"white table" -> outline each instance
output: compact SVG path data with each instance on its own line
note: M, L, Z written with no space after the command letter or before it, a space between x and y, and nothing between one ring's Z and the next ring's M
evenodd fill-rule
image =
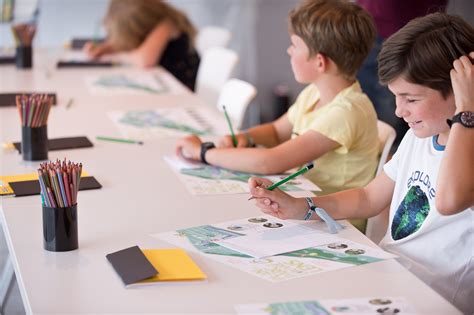
M205 107L195 96L183 89L181 94L133 97L94 97L88 94L80 78L90 70L63 70L51 72L47 79L42 68L29 71L17 71L13 66L1 66L0 92L36 89L58 92L59 102L49 118L48 132L50 137L86 135L94 142L94 148L49 152L49 159L64 158L82 162L86 170L101 182L103 189L80 192L78 197L79 249L71 252L57 253L44 251L42 241L42 216L39 196L17 198L1 197L1 214L5 227L5 234L26 311L30 314L155 313L232 313L234 304L333 298L352 298L372 296L404 296L423 314L458 314L457 310L394 260L390 260L292 280L274 284L193 253L189 254L208 276L207 282L159 285L145 288L126 289L106 259L106 254L134 245L144 248L164 248L173 246L149 236L148 234L258 215L260 211L248 201L246 195L191 196L162 158L162 154L173 154L175 139L159 139L147 142L142 146L95 141L95 135L118 135L113 123L106 116L106 110L189 105ZM8 142L21 139L17 108L0 108L0 142ZM36 170L38 163L22 161L20 155L15 152L1 151L0 175L30 173ZM362 243L375 245L352 227L342 231L341 236ZM70 96L75 98L74 105L68 110L65 105ZM165 75L167 81L174 80Z

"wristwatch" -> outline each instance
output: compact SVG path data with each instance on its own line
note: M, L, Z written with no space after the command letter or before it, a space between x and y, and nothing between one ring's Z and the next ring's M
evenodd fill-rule
M465 127L468 128L474 128L474 112L469 111L465 111L457 114L453 116L452 120L447 119L448 124L450 127L455 123L459 123Z
M212 142L204 142L201 144L201 148L200 157L202 163L209 164L206 160L205 156L208 150L215 148L215 144Z

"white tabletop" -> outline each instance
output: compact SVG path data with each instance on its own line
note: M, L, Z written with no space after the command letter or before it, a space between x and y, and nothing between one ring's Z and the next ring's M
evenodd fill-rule
M98 97L90 95L82 82L82 76L92 72L119 71L115 69L73 70L50 70L46 77L44 69L18 71L12 66L1 66L0 92L42 90L58 93L59 105L54 108L49 118L48 133L50 137L86 135L95 143L93 148L49 152L49 159L63 158L83 162L85 170L98 179L103 186L100 190L81 191L78 196L79 250L57 253L43 250L41 205L39 196L17 198L11 197L0 198L5 234L26 311L34 314L67 313L88 314L97 313L233 313L235 304L333 298L352 298L374 296L404 296L422 314L457 314L457 310L393 259L291 280L279 283L272 283L190 252L190 255L209 278L205 282L165 284L142 288L126 289L106 259L106 254L137 244L142 248L168 248L173 246L150 236L155 233L258 215L260 211L243 195L192 196L163 160L163 154L173 154L175 138L165 138L146 141L143 146L95 141L95 135L120 135L105 113L109 110L191 105L200 108L206 113L213 115L198 99L162 70L158 70L171 85L179 87L172 93L152 96ZM0 108L0 142L18 141L21 137L17 108ZM7 175L34 172L39 164L35 162L23 162L19 153L1 150L0 175ZM341 232L341 237L376 246L354 228L349 228ZM75 104L69 110L65 105L72 96Z

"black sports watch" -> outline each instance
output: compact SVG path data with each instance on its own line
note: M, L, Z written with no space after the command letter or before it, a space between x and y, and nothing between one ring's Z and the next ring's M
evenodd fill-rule
M459 123L465 127L468 128L474 128L474 112L469 111L465 111L457 114L450 120L449 119L447 120L448 124L450 127L455 123Z
M209 164L206 160L205 156L208 150L212 149L216 147L214 143L212 142L204 142L201 144L201 148L200 157L202 163Z

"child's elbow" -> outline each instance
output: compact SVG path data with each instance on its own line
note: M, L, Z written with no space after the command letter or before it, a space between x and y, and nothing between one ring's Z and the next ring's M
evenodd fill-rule
M435 202L436 208L441 215L443 215L447 216L456 214L462 211L467 208L462 205L458 202L452 198L437 198Z

